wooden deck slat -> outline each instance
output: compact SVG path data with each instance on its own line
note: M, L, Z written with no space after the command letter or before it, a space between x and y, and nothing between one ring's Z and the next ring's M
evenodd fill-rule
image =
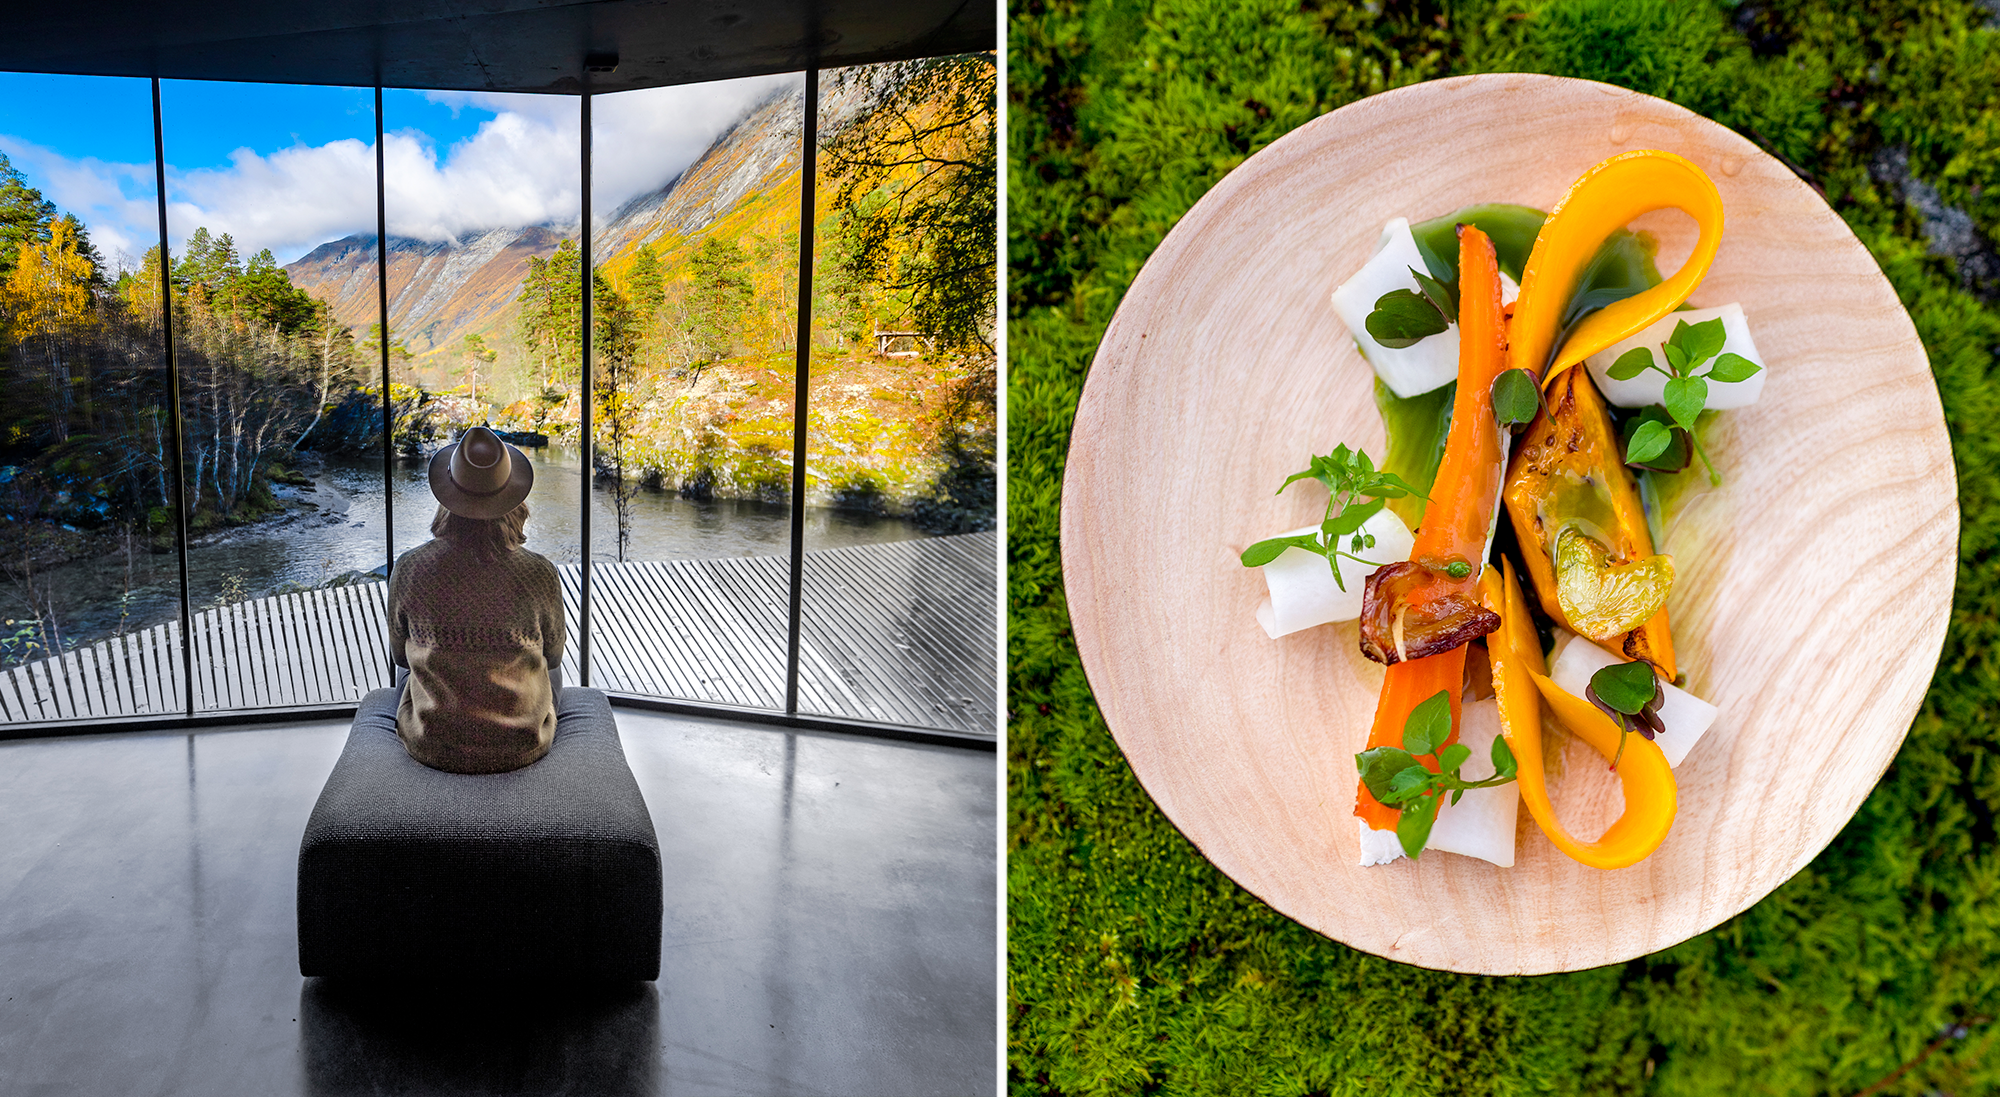
M995 622L997 537L988 533L807 552L801 627L800 710L817 714L990 733L998 703ZM592 676L598 687L685 700L770 709L783 706L789 560L781 555L719 559L593 563ZM202 611L191 619L197 711L349 702L390 681L385 583L369 583L280 595ZM13 722L184 712L179 623L172 621L0 672L0 719ZM558 566L568 640L562 664L566 682L576 683L581 569L575 564Z

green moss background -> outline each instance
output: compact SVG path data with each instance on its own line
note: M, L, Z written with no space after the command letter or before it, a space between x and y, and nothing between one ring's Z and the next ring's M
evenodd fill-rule
M1997 589L2000 317L2000 1L1693 3L1581 0L1349 5L1335 0L1013 0L1010 22L1009 550L1010 554L1009 938L1010 1084L1020 1094L1980 1094L2000 1091L2000 868L1994 819L2000 800L2000 593ZM1100 333L1148 254L1194 200L1252 152L1319 114L1390 87L1448 75L1513 68L1596 78L1670 98L1747 134L1816 184L1871 249L1906 304L1931 356L1956 449L1963 519L1957 598L1939 672L1906 744L1885 779L1823 856L1747 913L1688 943L1623 965L1550 978L1470 978L1396 965L1327 940L1278 915L1207 865L1143 794L1096 711L1070 636L1059 563L1057 506L1073 410Z

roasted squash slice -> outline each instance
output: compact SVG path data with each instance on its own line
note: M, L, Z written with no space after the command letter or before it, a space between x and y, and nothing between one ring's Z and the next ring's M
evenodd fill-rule
M1519 438L1507 473L1504 498L1534 590L1545 614L1624 658L1652 662L1669 682L1677 675L1664 597L1672 576L1671 557L1656 556L1635 481L1623 462L1621 447L1605 404L1586 370L1566 370L1549 384L1546 407ZM1574 611L1595 590L1606 605L1615 601L1629 613L1635 589L1656 588L1658 611L1632 618L1644 623L1618 634L1591 625L1610 618L1591 612L1565 612L1565 599ZM1594 551L1576 552L1580 532ZM1558 576L1558 549L1563 549L1565 573Z

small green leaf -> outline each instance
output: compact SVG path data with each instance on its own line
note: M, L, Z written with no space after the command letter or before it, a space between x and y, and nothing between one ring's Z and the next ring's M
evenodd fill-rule
M1389 795L1391 782L1395 775L1419 763L1406 751L1392 747L1377 747L1361 752L1356 756L1362 782L1378 801L1386 802L1384 798Z
M1400 843L1405 854L1413 859L1417 858L1426 845L1442 800L1439 796L1430 796L1404 806L1398 821L1397 832Z
M1677 428L1664 409L1655 404L1641 409L1637 414L1627 419L1622 429L1622 436L1627 449L1627 463L1633 466L1663 472L1677 472L1684 468L1692 457L1687 434ZM1640 430L1648 423L1657 425L1668 437L1667 446L1661 453L1649 459L1640 459L1632 455L1632 448Z
M1404 749L1415 755L1432 754L1444 744L1451 734L1452 724L1448 691L1441 690L1414 707L1406 721L1403 739Z
M1657 684L1651 664L1641 661L1609 665L1595 673L1590 680L1590 688L1600 700L1619 713L1633 715L1642 711L1655 697Z
M1287 548L1296 547L1324 556L1327 552L1314 535L1302 535L1273 538L1255 543L1244 550L1240 558L1244 566L1256 567L1271 563L1281 555Z
M1428 298L1407 289L1399 289L1383 295L1365 321L1364 326L1370 336L1380 345L1390 348L1401 348L1413 345L1423 338L1445 331L1449 325L1447 318Z
M1518 764L1505 738L1501 736L1496 736L1491 747L1490 757L1495 770L1495 779L1507 780L1516 777Z
M1731 352L1720 356L1705 376L1715 381L1727 383L1741 382L1761 371L1762 367L1748 359Z
M1471 575L1472 568L1470 563L1462 559L1456 559L1447 564L1445 570L1446 574L1454 579L1465 579Z
M1433 776L1431 772L1421 765L1412 765L1397 773L1391 778L1388 796L1381 798L1383 803L1401 803L1413 798L1429 786Z
M1690 325L1685 320L1679 321L1670 341L1684 350L1688 359L1688 371L1719 353L1727 339L1722 320L1718 317Z
M1671 431L1661 423L1651 420L1639 423L1627 445L1626 463L1641 464L1654 460L1666 451L1673 440Z
M1673 343L1668 343L1662 349L1667 360L1669 372L1675 376L1683 375L1689 370L1690 359L1684 347Z
M1457 772L1471 756L1471 749L1460 742L1446 747L1438 754L1441 772L1456 775Z
M1636 347L1620 356L1607 371L1608 377L1620 381L1633 379L1649 369L1655 368L1654 361L1651 350L1646 347Z
M1457 322L1459 310L1459 297L1456 285L1443 283L1425 273L1409 267L1411 274L1418 284L1422 293L1448 321Z
M1707 399L1707 382L1701 377L1676 377L1666 382L1663 395L1663 406L1676 424L1686 430L1692 431Z
M1524 426L1533 421L1541 406L1540 388L1534 376L1529 370L1516 368L1501 372L1494 380L1491 391L1492 406L1496 420L1502 427Z
M1378 499L1365 503L1350 503L1337 514L1325 520L1322 524L1322 528L1330 539L1356 532L1370 518L1384 508L1385 503Z

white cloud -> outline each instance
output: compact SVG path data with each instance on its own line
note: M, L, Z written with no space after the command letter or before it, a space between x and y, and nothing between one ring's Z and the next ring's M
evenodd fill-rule
M427 98L456 107L472 104L496 113L472 135L441 149L420 131L388 133L385 143L387 217L391 235L442 241L485 229L544 223L573 224L580 213L579 106L575 97L433 92ZM197 226L231 234L244 256L268 247L285 263L328 240L375 230L373 145L351 139L265 152L237 149L226 167L169 172L169 225L176 244ZM797 87L802 78L794 74L603 95L594 99L594 213L600 221L630 199L664 184L691 163L723 131L772 93ZM104 254L142 254L157 235L152 166L79 159L0 135L1 147L60 208L82 217Z

